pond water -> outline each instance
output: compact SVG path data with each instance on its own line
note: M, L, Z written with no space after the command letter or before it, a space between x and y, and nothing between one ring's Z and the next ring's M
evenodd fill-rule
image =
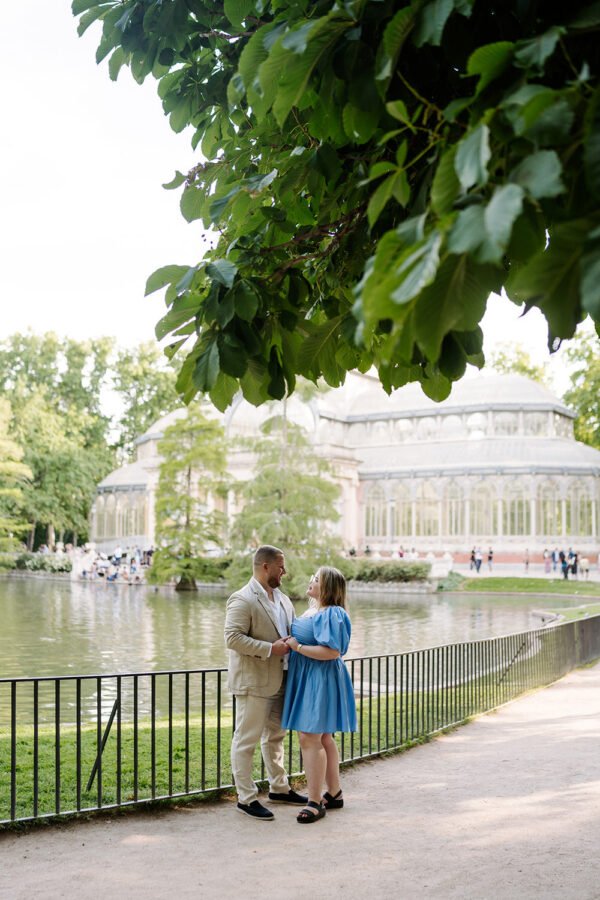
M226 662L223 633L226 594L220 591L198 593L192 596L143 586L71 583L30 579L1 579L0 584L0 677L120 673L225 666ZM353 624L353 635L348 656L382 655L507 634L538 627L541 621L532 615L532 610L580 604L578 599L456 594L355 594L350 596L350 612ZM304 601L295 604L298 615L306 608Z

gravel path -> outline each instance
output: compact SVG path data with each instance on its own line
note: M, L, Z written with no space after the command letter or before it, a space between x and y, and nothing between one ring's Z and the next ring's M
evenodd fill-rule
M445 898L529 898L589 900L600 899L600 664L572 673L550 688L538 691L410 752L357 766L343 774L347 807L306 828L296 824L294 808L277 806L275 823L258 823L237 813L233 800L64 825L0 835L0 897L4 900L89 900L142 900L278 898Z

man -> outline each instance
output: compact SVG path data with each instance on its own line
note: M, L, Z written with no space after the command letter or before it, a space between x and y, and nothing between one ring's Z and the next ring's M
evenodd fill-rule
M236 726L231 749L232 770L238 794L237 810L260 821L274 820L273 813L257 800L258 791L252 777L253 755L259 739L270 788L269 797L271 801L304 805L308 799L290 789L284 766L284 740L286 732L281 726L281 716L284 698L288 648L286 641L294 614L292 603L280 589L281 580L286 571L283 551L267 544L258 548L253 557L253 576L247 585L232 595L227 602L225 626L225 639L229 654L229 689L236 699Z

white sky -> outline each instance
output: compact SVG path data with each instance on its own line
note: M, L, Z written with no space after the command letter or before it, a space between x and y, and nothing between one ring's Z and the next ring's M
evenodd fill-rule
M143 297L146 277L158 267L169 263L192 264L202 257L205 245L201 224L187 224L179 212L179 191L165 191L161 185L171 180L176 169L186 172L199 159L190 147L188 133L174 135L164 117L153 78L140 88L125 69L116 84L110 81L106 63L96 66L97 26L78 38L69 0L20 0L3 5L0 43L3 66L0 189L2 263L0 271L0 340L17 331L49 331L79 339L109 334L126 346L154 338L154 326L165 310L161 296ZM535 309L519 321L520 310L506 299L492 298L483 323L486 353L505 341L521 343L536 362L549 362L544 319ZM559 358L549 365L559 373L557 385L564 389Z

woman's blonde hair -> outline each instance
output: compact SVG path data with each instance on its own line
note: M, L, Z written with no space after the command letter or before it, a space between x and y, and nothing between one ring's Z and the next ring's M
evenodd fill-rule
M346 609L346 581L344 576L338 569L327 566L323 566L318 569L319 583L319 601L321 606L339 606Z

